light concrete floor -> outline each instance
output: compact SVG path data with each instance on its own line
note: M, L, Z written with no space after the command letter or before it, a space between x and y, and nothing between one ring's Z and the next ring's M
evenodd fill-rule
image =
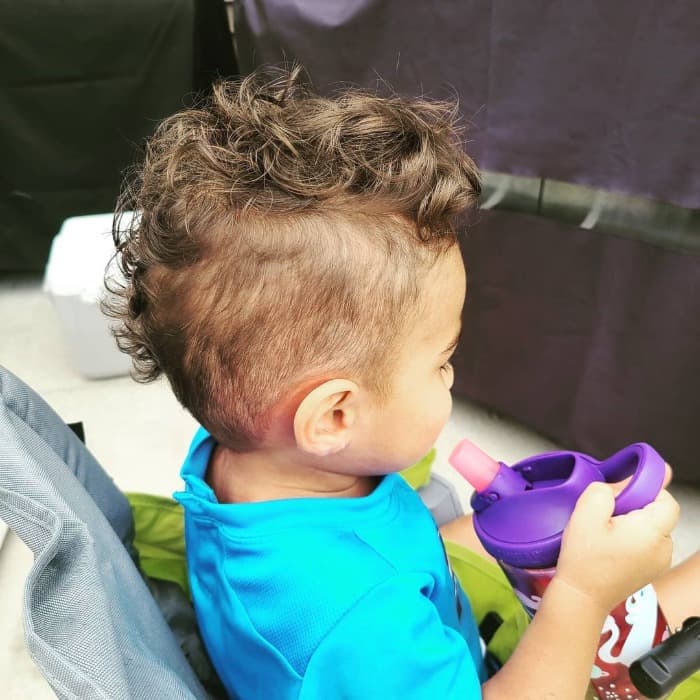
M127 377L105 380L85 380L71 365L56 312L37 279L0 281L0 362L40 393L67 422L83 421L89 448L122 489L169 495L180 486L178 475L179 467L195 428L195 422L178 404L164 382L141 386ZM31 552L10 532L0 550L0 677L3 685L0 696L6 700L51 698L52 693L24 649L20 604L24 578L31 564ZM457 401L452 418L437 442L438 454L436 470L456 483L464 508L468 509L470 490L447 464L447 456L461 437L469 437L494 456L507 463L557 446L524 428L504 420L465 401ZM700 492L686 487L671 487L682 506L682 517L675 534L676 562L696 550L700 531Z

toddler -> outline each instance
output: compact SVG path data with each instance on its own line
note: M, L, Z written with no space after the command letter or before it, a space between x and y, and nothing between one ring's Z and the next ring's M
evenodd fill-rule
M330 99L312 94L297 73L267 71L218 86L208 103L166 119L149 143L145 160L120 205L140 212L131 226L118 234L118 254L127 282L117 293L120 346L132 354L138 377L147 382L164 372L179 400L201 424L183 468L187 555L192 594L201 631L213 662L230 696L242 698L392 698L582 699L605 615L624 597L665 572L672 556L669 534L677 519L677 505L665 491L645 510L612 519L612 491L605 485L592 486L582 497L565 536L560 565L537 614L510 660L489 679L470 603L451 575L437 527L419 498L397 473L428 453L450 414L453 371L450 360L459 339L467 279L456 236L463 214L475 205L481 187L476 167L462 149L453 106L349 90ZM696 561L658 589L679 589L698 574ZM475 544L468 518L446 527L450 536ZM688 610L666 611L676 624Z

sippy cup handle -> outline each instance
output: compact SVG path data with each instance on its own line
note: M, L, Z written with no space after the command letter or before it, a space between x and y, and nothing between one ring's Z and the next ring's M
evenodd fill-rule
M630 483L616 496L616 505L613 515L625 514L633 510L640 509L652 502L656 497L662 488L665 475L665 461L651 446L645 443L635 443L624 448L609 458L601 462L597 467L610 484L632 476Z

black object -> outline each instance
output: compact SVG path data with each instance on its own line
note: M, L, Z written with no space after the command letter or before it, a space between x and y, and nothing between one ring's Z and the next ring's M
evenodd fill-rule
M227 696L225 689L211 663L200 635L192 602L179 585L170 581L148 578L146 580L149 589L189 663L209 694L209 700L226 700Z
M74 433L80 440L85 445L85 437L84 426L82 422L77 422L75 423L68 423L67 425Z
M503 623L502 617L496 611L489 611L483 618L479 626L479 635L487 646ZM490 678L501 669L502 665L498 659L491 652L487 650L484 656L484 660L488 677Z
M485 644L488 645L497 631L503 623L503 620L497 612L489 611L484 617L479 625L479 633Z
M46 263L51 241L65 217L113 211L124 169L140 157L140 147L161 119L192 103L198 91L206 92L212 79L229 76L237 71L223 0L74 0L66 3L43 0L24 0L20 2L0 2L0 228L0 274L41 271Z
M691 617L685 621L680 631L673 635L636 661L630 667L630 678L638 690L649 698L660 698L700 668L700 617Z
M211 92L212 84L218 80L238 77L240 73L234 52L233 41L229 29L225 3L221 0L195 0L195 14L193 68L193 89L198 95L205 96Z

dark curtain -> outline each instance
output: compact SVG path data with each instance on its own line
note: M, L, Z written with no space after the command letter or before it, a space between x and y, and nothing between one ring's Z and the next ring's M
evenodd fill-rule
M124 169L138 157L140 146L161 119L191 103L198 92L206 92L213 78L237 73L222 0L93 0L67 3L54 0L27 0L0 4L0 216L0 273L43 270L51 240L65 218L77 215L113 211Z

